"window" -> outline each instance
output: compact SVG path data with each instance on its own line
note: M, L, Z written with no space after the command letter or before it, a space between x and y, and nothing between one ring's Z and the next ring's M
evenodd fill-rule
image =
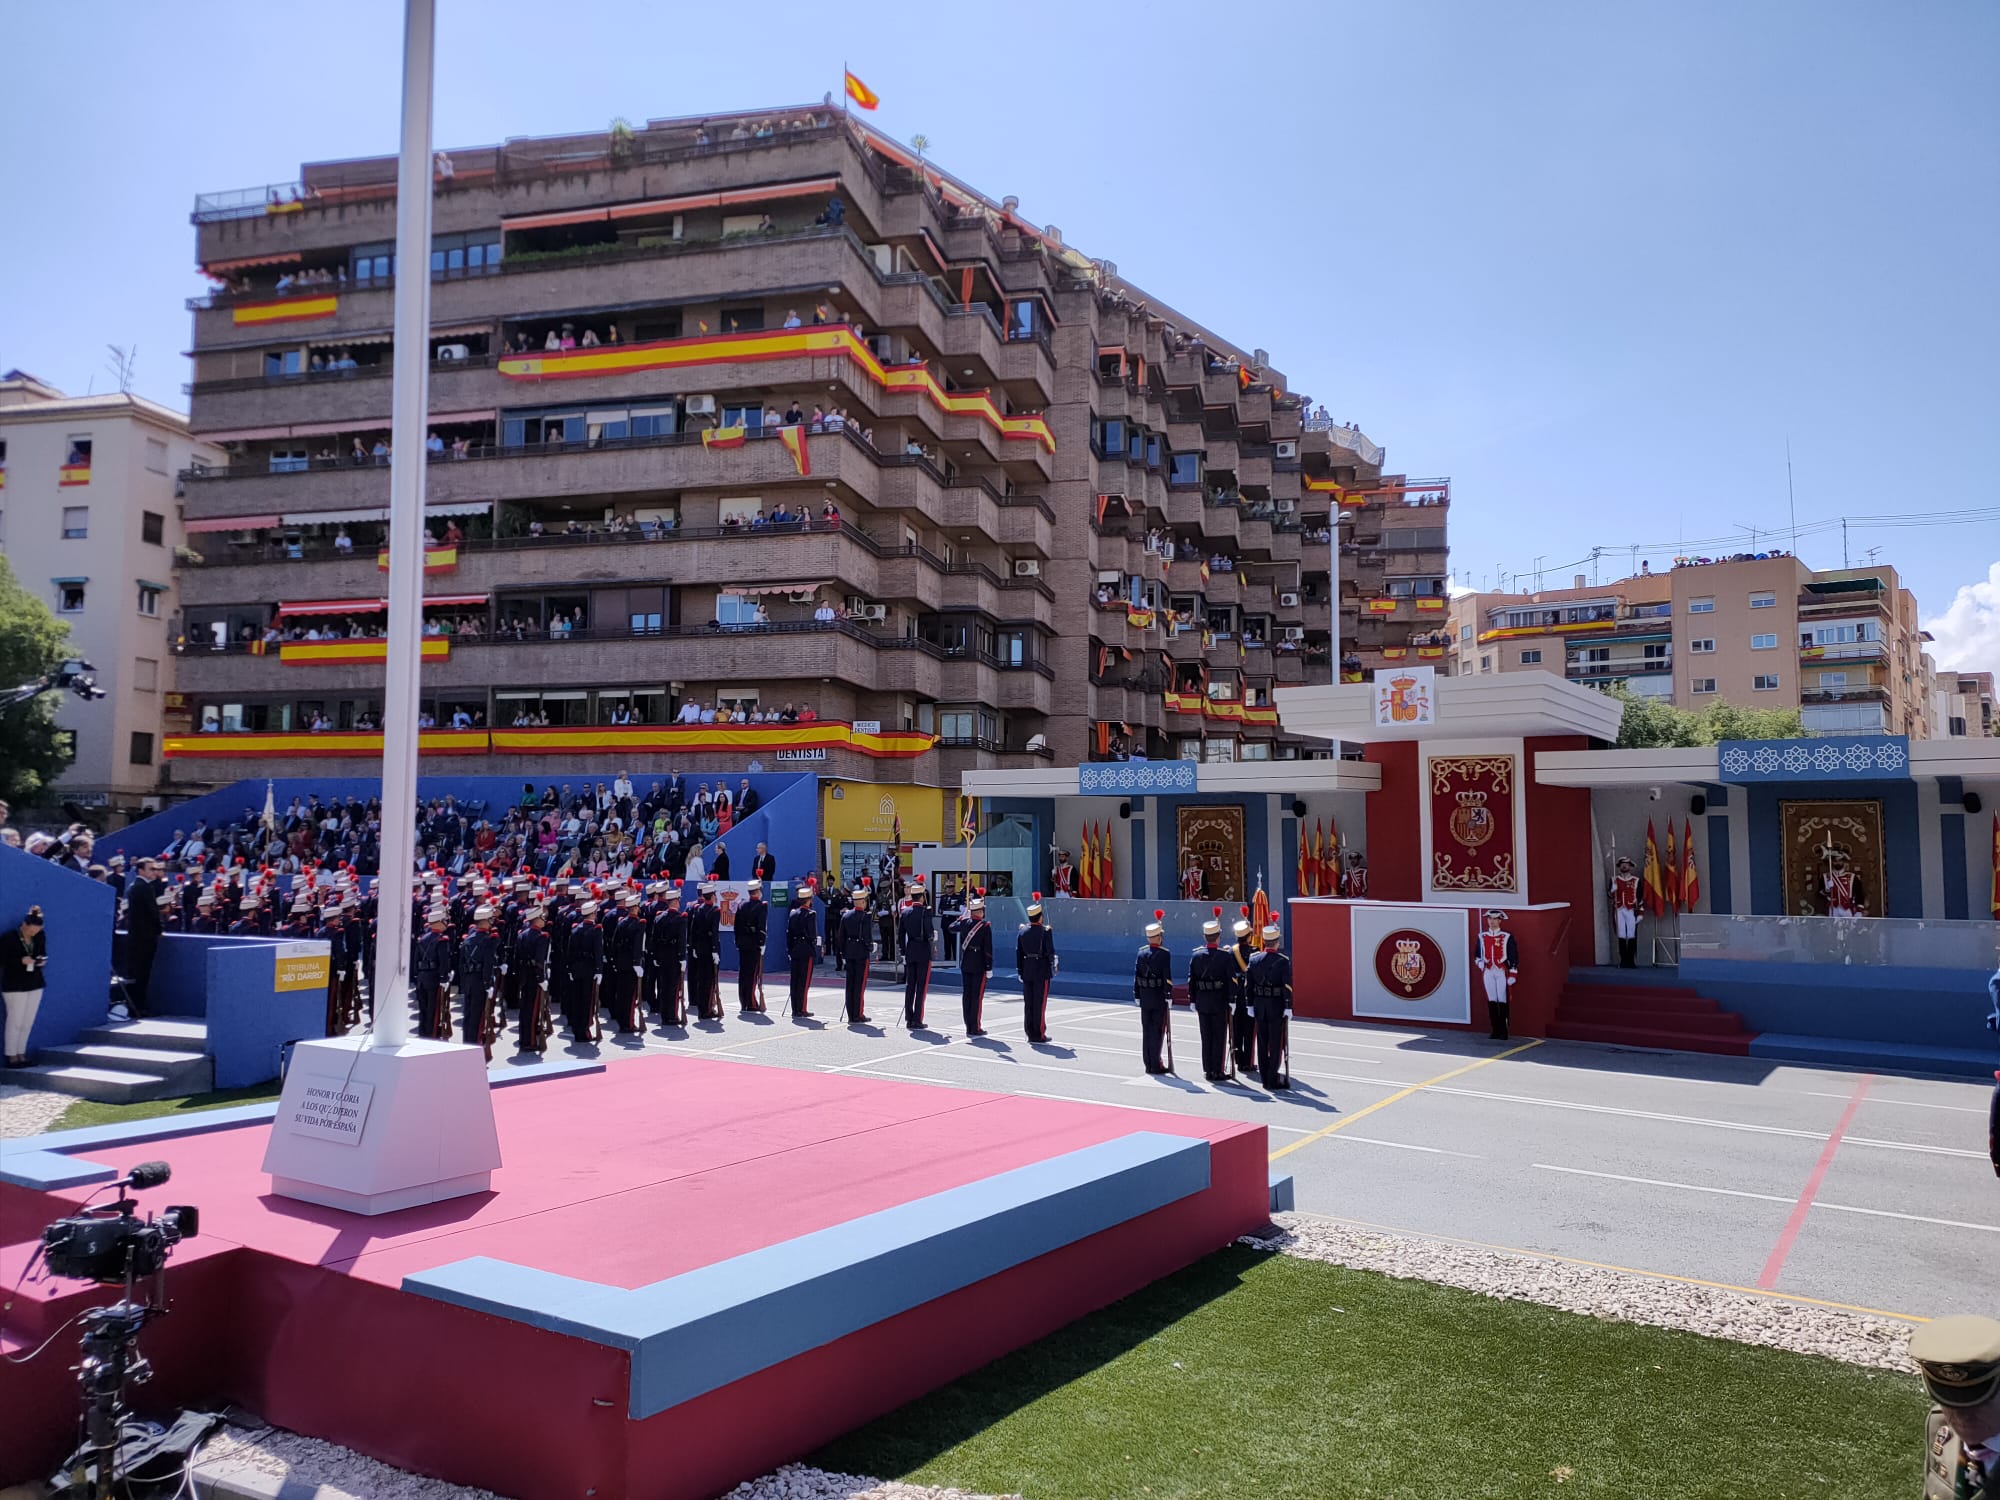
M92 461L93 440L87 435L72 435L68 441L68 456L65 461L65 466L77 466L88 467Z
M455 277L486 274L497 270L501 257L501 244L498 231L487 230L468 233L435 236L432 241L431 264L433 276Z
M1491 666L1492 658L1490 654L1483 654L1479 659L1479 666L1478 670L1483 673L1492 670Z
M1780 681L1778 674L1758 674L1753 679L1753 690L1760 691L1769 691L1779 689Z
M1237 741L1232 738L1215 737L1206 742L1204 759L1209 762L1231 763L1236 760Z
M1542 651L1538 649L1525 649L1520 654L1520 664L1525 665L1538 665L1542 663Z
M1777 637L1775 633L1758 633L1751 636L1751 650L1772 650L1777 648Z
M1123 419L1100 419L1096 425L1098 446L1104 456L1124 457L1127 440L1127 427Z
M274 448L269 455L269 470L274 473L289 472L305 472L310 466L309 455L306 447L302 445L295 448Z
M363 283L373 280L385 280L393 276L394 262L394 246L390 242L358 247L352 252L351 275L355 281Z
M1174 759L1184 761L1199 761L1202 757L1202 741L1198 738L1181 738L1176 741Z
M267 352L264 357L264 374L267 379L297 377L304 372L304 352L296 347L288 350Z
M1666 643L1644 644L1642 654L1644 659L1649 662L1660 662L1666 660L1669 654L1669 647Z
M1200 482L1201 455L1197 453L1174 453L1171 458L1168 481L1171 486L1197 486Z
M726 428L742 427L749 433L761 432L765 407L762 401L739 405L726 405L721 408L720 426Z
M1715 609L1715 601L1713 596L1690 598L1686 609L1690 614L1703 613L1712 613Z
M1583 661L1589 664L1604 664L1610 662L1610 653L1609 648L1587 648L1580 653Z
M1271 760L1271 743L1267 741L1244 741L1239 748L1239 759L1246 761L1267 761Z
M1749 607L1753 609L1775 607L1775 594L1771 591L1753 591L1749 597Z
M963 742L973 740L975 729L975 714L969 710L942 710L937 715L936 720L940 737L947 742Z
M145 464L148 471L158 474L169 473L168 448L165 441L149 437L146 441Z
M1039 330L1041 321L1039 307L1034 301L1025 299L1010 303L1008 309L1007 335L1010 341L1033 338Z
M1715 652L1716 647L1714 638L1696 638L1689 641L1689 649L1692 654L1710 654Z
M1823 688L1841 688L1846 686L1848 682L1848 674L1844 671L1822 671L1818 677L1819 685Z
M733 307L725 305L721 310L721 325L724 332L760 331L764 328L765 320L764 307L760 304Z
M1696 677L1691 680L1691 689L1694 694L1713 694L1716 690L1716 680L1711 677Z
M150 766L153 761L154 736L151 732L135 731L130 734L130 745L129 760L133 765Z
M88 535L88 506L69 506L62 509L62 535L64 539L86 539Z
M162 515L150 512L142 512L142 542L152 545L163 545L164 519Z
M149 617L157 617L160 611L160 603L163 589L158 585L142 581L137 584L137 601L139 614Z
M85 606L85 586L82 581L61 583L57 584L57 613L81 613Z

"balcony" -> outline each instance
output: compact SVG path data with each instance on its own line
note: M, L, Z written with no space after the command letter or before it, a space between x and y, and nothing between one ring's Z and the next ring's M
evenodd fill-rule
M1372 468L1379 468L1385 456L1385 451L1367 438L1357 426L1337 422L1323 415L1303 417L1301 425L1305 432L1323 435L1323 440L1329 448L1352 455L1360 463Z
M1889 704L1891 695L1887 686L1859 685L1834 688L1820 687L1801 690L1800 699L1802 705Z
M1800 661L1805 663L1860 662L1882 662L1886 660L1886 645L1879 641L1857 641L1840 643L1808 644L1802 642L1799 648Z
M1564 675L1569 680L1596 684L1607 680L1672 673L1674 664L1671 651L1662 656L1620 658L1604 661L1570 661L1565 664Z

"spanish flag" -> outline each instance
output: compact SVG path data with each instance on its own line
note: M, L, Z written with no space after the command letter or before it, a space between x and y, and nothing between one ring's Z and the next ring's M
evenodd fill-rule
M1079 869L1079 895L1086 899L1094 896L1095 858L1091 825L1087 823L1082 828L1082 848Z
M1115 899L1114 867L1113 856L1109 840L1109 828L1107 823L1100 833L1100 847L1097 895L1099 899Z
M1296 875L1298 892L1301 896L1312 896L1318 894L1313 880L1317 867L1310 854L1310 837L1301 819L1298 828L1297 859Z
M878 96L855 75L850 71L845 71L845 91L848 97L863 110L874 111L878 106L880 101Z
M1674 832L1670 821L1666 833L1666 853L1661 872L1666 904L1670 910L1678 910L1680 906L1680 867Z
M1659 851L1652 821L1649 817L1642 874L1642 888L1647 907L1656 918L1663 915L1667 906L1665 883L1663 879Z
M724 428L703 429L702 440L705 448L730 449L743 447L746 439L746 427L740 425Z
M1682 849L1682 870L1680 886L1680 896L1683 909L1690 912L1694 911L1700 895L1700 887L1693 846L1691 821L1684 820L1684 835Z
M794 423L779 428L780 440L792 457L798 474L803 477L811 475L811 466L805 428Z

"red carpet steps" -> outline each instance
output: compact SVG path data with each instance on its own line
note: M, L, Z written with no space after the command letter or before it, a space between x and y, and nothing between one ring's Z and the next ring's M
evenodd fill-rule
M1746 1029L1740 1016L1690 988L1649 983L1622 983L1591 978L1569 980L1560 995L1555 1019L1547 1031L1550 1038L1610 1045L1670 1049L1747 1056L1755 1033Z

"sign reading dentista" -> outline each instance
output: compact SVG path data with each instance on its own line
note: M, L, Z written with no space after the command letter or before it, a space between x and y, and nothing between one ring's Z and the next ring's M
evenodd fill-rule
M295 1101L287 1105L285 1115L278 1123L285 1131L343 1145L354 1146L360 1143L374 1090L372 1082L347 1081L331 1076L308 1076Z
M281 992L328 988L330 981L330 945L322 940L274 944L274 990Z

